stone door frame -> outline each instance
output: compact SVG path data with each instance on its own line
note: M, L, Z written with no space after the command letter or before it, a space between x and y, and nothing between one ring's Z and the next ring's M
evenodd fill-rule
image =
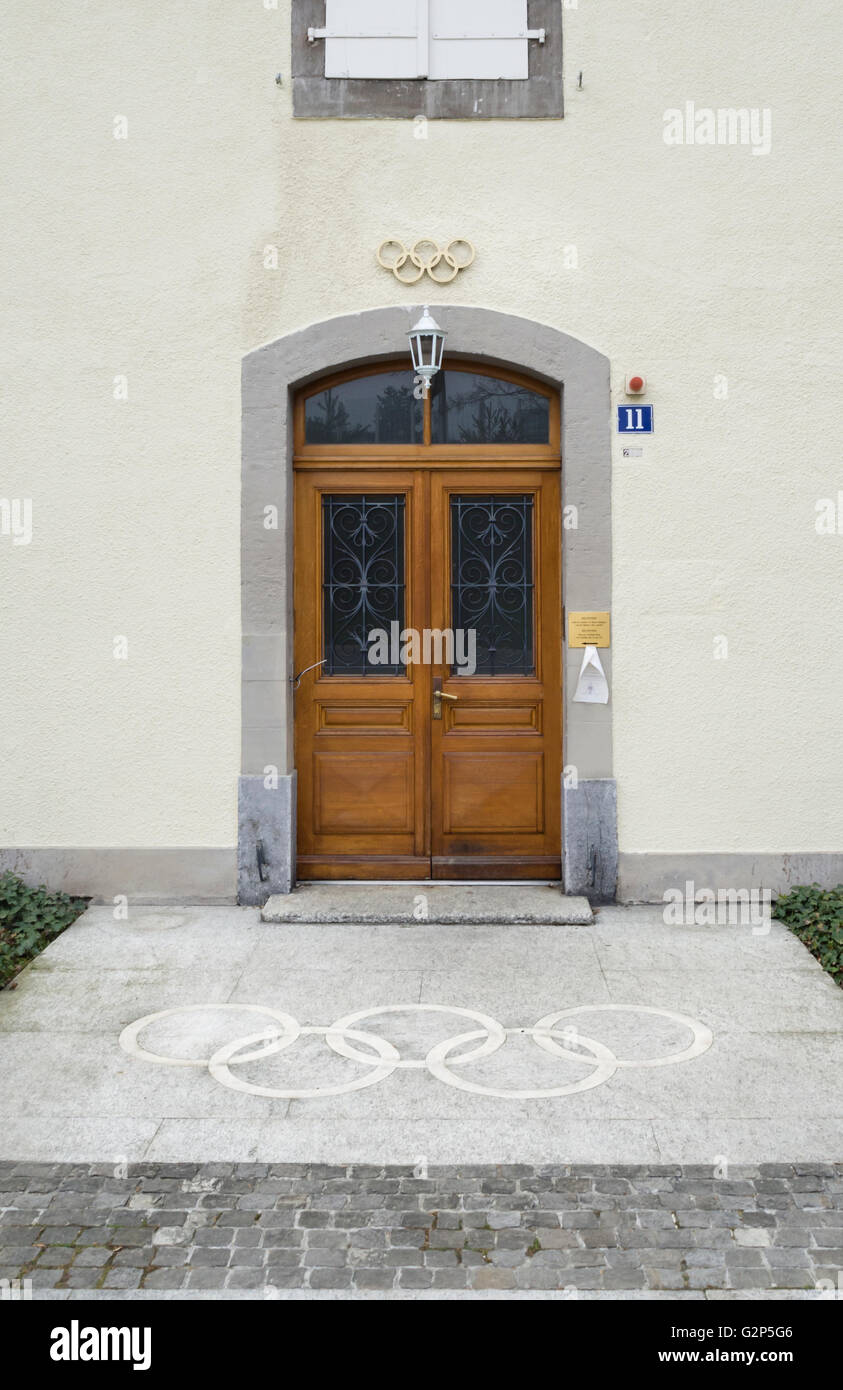
M327 320L285 336L246 355L242 371L242 744L238 826L238 893L241 904L263 903L270 894L290 892L295 884L296 836L296 780L293 749L293 403L296 391L318 377L347 368L393 358L403 343L419 306L383 308ZM563 601L566 611L611 610L611 401L609 360L587 344L544 324L487 309L435 304L431 310L448 333L447 351L535 376L561 391L563 546ZM565 685L562 859L565 893L584 893L596 902L615 899L618 861L616 795L612 758L612 705L585 705L572 702L583 653L569 650L563 632ZM612 652L600 654L612 689Z

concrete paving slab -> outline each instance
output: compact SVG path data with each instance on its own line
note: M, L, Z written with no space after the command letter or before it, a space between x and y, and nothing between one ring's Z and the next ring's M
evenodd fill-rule
M546 926L590 924L594 918L586 898L563 896L558 885L495 885L405 884L377 885L376 891L368 884L315 884L298 886L292 894L271 897L261 913L263 922L370 925L413 925L421 921L442 925L521 925L530 923Z
M604 974L589 942L587 955L573 947L570 958L559 973L551 967L543 978L524 978L513 961L505 1003L501 999L501 976L488 962L481 966L468 964L457 973L440 967L422 973L421 1002L458 1006L470 998L474 1007L494 1013L507 1028L533 1025L542 1017L563 1006L590 1003L612 1003L612 998Z
M240 967L230 970L201 958L191 970L169 969L160 965L152 970L112 970L101 976L90 968L83 971L31 969L22 974L0 1012L0 1033L105 1034L109 1041L127 1025L139 1017L180 1003L188 997L223 1005L231 996L233 983L238 977Z
M682 1162L682 1156L693 1148L698 1155L707 1154L709 1163L725 1159L727 1164L745 1164L759 1161L759 1155L769 1155L769 1162L786 1161L785 1155L798 1155L801 1162L825 1162L829 1155L843 1152L843 1108L838 1101L835 1114L817 1117L811 1114L785 1115L756 1113L764 1107L756 1099L746 1114L739 1116L703 1115L665 1120L653 1119L652 1128L662 1162Z
M762 971L786 969L814 972L817 964L800 941L779 922L771 921L768 928L756 934L751 926L678 926L665 924L660 908L649 906L624 907L604 906L595 910L595 921L591 934L599 960L608 970L651 969L688 971L698 969L726 969Z
M538 1162L617 1163L652 1163L661 1162L658 1144L651 1123L634 1120L571 1121L557 1114L551 1123L525 1125L522 1115L499 1114L492 1124L488 1118L456 1122L449 1116L395 1119L390 1114L359 1119L310 1113L303 1102L291 1102L287 1119L266 1122L245 1133L218 1122L167 1120L161 1124L143 1157L145 1161L200 1161L209 1153L236 1154L236 1161L269 1163L334 1162L338 1154L348 1154L347 1163L371 1164L379 1153L391 1155L389 1162L450 1164L465 1164L467 1155L494 1154L496 1163Z
M148 1151L162 1123L157 1116L146 1119L117 1118L105 1119L95 1113L59 1117L17 1114L0 1118L3 1156L15 1155L47 1162L89 1163L93 1152L99 1160L114 1163L140 1161Z
M486 924L457 929L424 922L404 925L308 924L269 925L263 928L264 934L247 968L254 972L265 971L268 980L277 980L284 969L317 970L329 974L346 969L358 971L362 980L373 971L439 971L459 980L466 970L485 974L499 992L502 978L522 978L531 985L541 974L537 962L547 961L553 970L562 961L568 970L582 963L599 964L590 926L570 926L556 934L536 925L508 926Z
M454 1084L446 1085L425 1070L399 1072L377 1084L347 1093L292 1101L291 1115L301 1124L332 1126L370 1121L377 1126L383 1118L423 1124L434 1117L452 1124L457 1138L463 1129L471 1144L485 1125L510 1126L526 1135L535 1129L552 1155L569 1122L591 1120L602 1126L633 1120L680 1127L687 1140L689 1119L716 1130L708 1121L739 1123L758 1112L758 1096L769 1096L770 1070L778 1065L785 1072L775 1112L776 1123L808 1112L829 1131L841 1113L839 1047L830 1058L809 1037L798 1050L773 1035L743 1035L719 1038L703 1057L677 1065L619 1069L603 1083L557 1097L554 1088L593 1080L595 1063L552 1057L540 1051L529 1038L512 1037L496 1054L464 1066L454 1063L450 1069ZM364 1068L326 1053L317 1039L305 1039L280 1057L235 1068L242 1082L279 1087L296 1084L304 1076L314 1084L334 1085L354 1076L365 1080ZM488 1089L488 1094L458 1089L460 1082ZM523 1088L551 1094L522 1096Z
M843 1039L811 1034L720 1034L707 1052L690 1063L656 1068L633 1068L614 1076L608 1086L618 1095L622 1088L627 1113L640 1107L650 1116L656 1103L662 1116L676 1121L715 1116L738 1120L748 1115L769 1114L779 1120L804 1114L820 1120L843 1114L841 1079L843 1075ZM769 1108L774 1095L775 1108ZM843 1148L843 1127L840 1133Z
M636 1003L651 993L660 998L671 998L677 1011L698 1015L717 1033L743 1031L769 1033L826 1033L838 1038L840 1029L841 991L827 975L823 978L802 969L718 969L711 965L708 970L603 969L609 997L616 1003Z
M30 971L65 971L152 970L163 967L168 970L195 969L198 961L205 959L227 970L235 969L247 961L259 943L267 934L256 909L226 907L157 908L131 905L127 908L128 918L115 917L113 907L91 906L73 926L72 932L64 933L29 967Z
M804 948L777 922L763 939L736 928L667 928L659 908L601 909L594 926L497 925L261 923L256 908L132 908L128 922L115 922L110 908L93 908L59 938L0 1000L0 1158L111 1162L116 1154L176 1161L468 1162L709 1162L720 1153L733 1162L835 1160L843 1137L843 997Z
M359 968L331 968L327 959L322 968L302 969L296 966L288 969L280 965L274 950L261 948L239 979L231 995L231 1000L253 1001L257 996L263 1002L288 1011L305 1025L325 1024L366 1006L369 1000L375 1008L385 1000L401 1000L413 1003L420 1001L424 976L420 968L400 969L385 968L364 971Z
M82 1034L72 1038L67 1034L4 1033L0 1039L0 1054L13 1075L0 1085L0 1117L2 1157L30 1157L7 1147L7 1122L16 1118L52 1119L56 1126L90 1117L102 1120L128 1119L157 1121L172 1116L238 1118L247 1124L277 1115L280 1107L286 1113L286 1103L227 1091L214 1082L205 1068L160 1067L135 1060L122 1051L115 1036ZM25 1077L25 1088L13 1079ZM234 1026L255 1028L253 1022Z

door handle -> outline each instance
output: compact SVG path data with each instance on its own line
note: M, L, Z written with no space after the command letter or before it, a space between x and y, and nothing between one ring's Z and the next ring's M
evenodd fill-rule
M433 699L433 720L442 720L442 701L445 700L456 703L460 697L444 692L441 688L442 683L441 679L437 678L434 680Z
M324 659L316 663L300 672L298 675L289 677L295 691L299 691L303 677L311 671L321 668L321 666L327 663L327 659Z

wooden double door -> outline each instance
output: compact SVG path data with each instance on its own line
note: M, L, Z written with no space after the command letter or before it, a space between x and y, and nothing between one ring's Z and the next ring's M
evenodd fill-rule
M562 638L560 477L558 468L490 466L308 468L295 474L295 656L297 672L306 671L295 697L296 763L298 774L298 875L300 879L554 879L560 876L560 779L562 759Z

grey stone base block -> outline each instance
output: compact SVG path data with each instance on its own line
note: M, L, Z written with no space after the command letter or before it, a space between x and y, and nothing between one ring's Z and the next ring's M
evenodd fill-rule
M437 925L586 925L594 921L589 905L583 897L563 897L556 886L525 885L521 886L412 884L396 885L371 882L358 884L317 884L300 886L291 895L270 898L261 915L264 922L360 925L418 925L422 923Z
M616 782L611 779L579 780L578 787L563 787L563 814L564 836L563 852L565 893L583 894L592 902L611 902L615 900L618 868L617 809Z
M277 786L267 786L264 777L241 777L239 785L237 875L238 879L238 901L244 905L263 905L272 894L290 894L295 884L296 838L296 773L277 777Z
M618 901L625 903L662 903L665 892L678 889L684 892L688 883L693 882L695 890L768 889L775 895L789 891L795 885L816 883L827 889L843 883L843 851L795 854L771 853L622 853L619 858Z
M43 884L52 890L109 902L121 894L136 904L183 903L195 904L234 903L236 888L236 851L233 847L67 847L0 848L0 872L11 871L33 887Z

